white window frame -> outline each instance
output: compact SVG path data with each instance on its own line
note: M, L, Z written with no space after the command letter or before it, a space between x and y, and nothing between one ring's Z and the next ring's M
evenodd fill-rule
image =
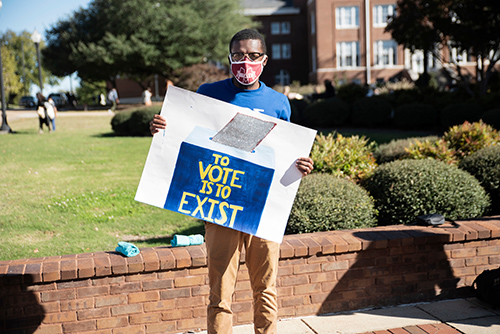
M374 42L374 67L389 67L397 65L397 50L398 44L393 40L380 40Z
M275 75L275 84L288 85L290 85L290 75L289 71L285 70L286 69L281 69L278 74Z
M387 26L387 22L389 17L394 15L395 11L395 5L391 4L386 4L388 5L375 5L373 8L373 26L378 28Z
M282 22L271 22L270 26L271 34L272 35L286 35L291 33L291 23L288 21L284 21Z
M280 33L280 22L271 22L270 28L271 30L271 35L279 35Z
M472 62L470 61L469 60L469 55L467 51L468 50L463 50L460 52L458 48L453 47L452 49L451 47L451 55L452 59L456 61L459 64L468 64Z
M351 41L349 42L340 42L336 44L337 64L337 68L349 69L350 68L356 68L360 66L360 49L358 41Z
M336 7L335 13L336 17L336 29L346 29L359 28L359 6L347 6L345 7Z
M282 44L276 43L271 45L271 58L275 60L286 59L291 59L291 44L289 43L284 43Z

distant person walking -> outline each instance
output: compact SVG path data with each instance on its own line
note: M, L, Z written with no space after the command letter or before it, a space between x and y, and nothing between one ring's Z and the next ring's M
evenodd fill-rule
M152 100L151 102L152 94L151 89L149 86L143 93L143 103L147 106L151 106L152 104Z
M40 92L36 94L37 98L37 110L39 121L39 129L38 133L43 135L43 125L45 124L50 132L51 131L49 115L48 116L47 110L45 104L47 101L45 97Z
M120 104L119 99L117 91L115 88L112 88L108 93L108 99L112 104L112 105L111 109L107 110L111 113L112 112L114 113L117 107L117 104Z
M56 125L55 120L57 116L57 109L56 105L54 101L50 96L47 102L51 105L50 106L46 106L47 108L47 113L52 124L52 131L55 131L56 129ZM52 108L52 110L48 109L51 108Z

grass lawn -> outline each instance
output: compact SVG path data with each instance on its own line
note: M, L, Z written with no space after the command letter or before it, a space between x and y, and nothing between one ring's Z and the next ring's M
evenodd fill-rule
M0 260L5 260L113 250L119 241L129 241L140 247L149 247L169 244L173 234L185 234L204 233L203 224L195 219L134 201L135 193L140 179L151 141L151 137L113 137L110 123L111 115L99 113L73 116L61 111L57 120L57 132L37 134L38 118L29 118L9 120L9 124L16 133L0 135L0 238ZM363 135L380 144L394 138L404 138L421 134L389 131L338 129L344 136Z
M168 244L173 234L184 234L203 233L203 224L192 218L134 201L135 192L140 179L151 141L151 137L113 137L110 123L111 115L65 116L63 111L57 119L57 132L37 134L38 118L9 120L9 125L17 133L0 135L0 239L0 260L4 260L114 250L118 241L131 241L139 247L149 247Z

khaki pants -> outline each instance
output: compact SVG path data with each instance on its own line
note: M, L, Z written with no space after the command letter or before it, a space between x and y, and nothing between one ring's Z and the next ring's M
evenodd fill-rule
M231 301L238 271L241 250L245 249L246 255L246 262L253 291L254 307L254 325L255 333L276 333L277 317L277 302L276 281L279 257L280 244L211 223L205 223L206 232L205 237L207 249L210 292L207 314L208 334L221 334L232 333L232 320Z

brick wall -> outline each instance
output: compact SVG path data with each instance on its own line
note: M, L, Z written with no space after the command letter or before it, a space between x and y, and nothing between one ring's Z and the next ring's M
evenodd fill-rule
M475 220L461 221L458 228L450 226L436 228L401 226L393 226L286 236L281 246L278 286L279 292L279 314L281 318L297 317L351 310L471 295L470 285L480 272L500 266L500 217L488 217ZM114 252L102 252L0 262L0 333L94 333L107 334L130 333L175 333L205 329L208 289L205 245L180 248L161 247L141 249L141 254L132 258L126 258ZM233 303L235 324L252 323L252 295L243 259Z

